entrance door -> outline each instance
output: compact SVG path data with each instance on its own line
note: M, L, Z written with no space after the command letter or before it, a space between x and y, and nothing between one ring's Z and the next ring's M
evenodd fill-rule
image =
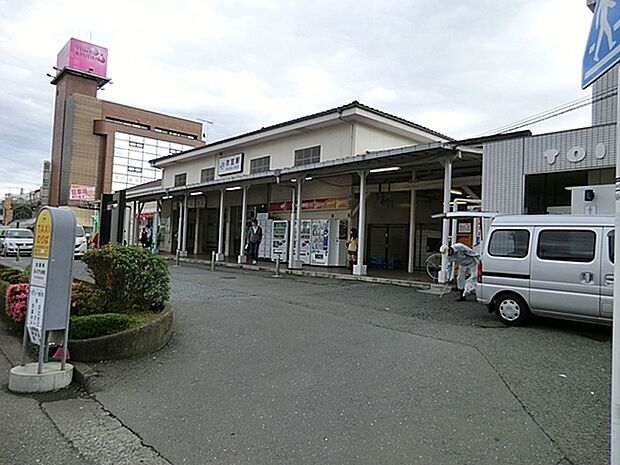
M368 241L366 251L367 259L369 267L373 268L396 269L401 269L405 268L407 262L408 246L408 226L396 224L369 224L367 233Z

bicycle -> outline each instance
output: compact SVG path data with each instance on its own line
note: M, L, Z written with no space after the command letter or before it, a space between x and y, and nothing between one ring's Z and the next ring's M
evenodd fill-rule
M425 269L427 274L433 281L437 281L439 277L439 271L441 270L442 260L442 254L437 252L429 255L425 261Z

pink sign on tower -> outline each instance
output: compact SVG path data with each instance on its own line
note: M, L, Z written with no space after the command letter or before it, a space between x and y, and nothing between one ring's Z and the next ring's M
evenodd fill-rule
M102 77L107 77L107 67L108 51L106 48L73 38L71 38L57 56L57 69L61 70L65 68L69 68Z

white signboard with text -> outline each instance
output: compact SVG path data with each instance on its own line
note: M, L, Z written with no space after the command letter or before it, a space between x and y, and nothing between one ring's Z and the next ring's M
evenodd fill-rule
M220 157L218 163L218 175L226 175L243 172L243 163L244 153L238 153L233 155L225 156Z

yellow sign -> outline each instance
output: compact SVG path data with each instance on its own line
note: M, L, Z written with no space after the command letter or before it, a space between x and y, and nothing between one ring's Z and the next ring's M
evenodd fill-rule
M38 215L35 227L35 236L33 250L33 258L42 259L49 259L51 241L52 221L50 212L46 209L42 209Z

